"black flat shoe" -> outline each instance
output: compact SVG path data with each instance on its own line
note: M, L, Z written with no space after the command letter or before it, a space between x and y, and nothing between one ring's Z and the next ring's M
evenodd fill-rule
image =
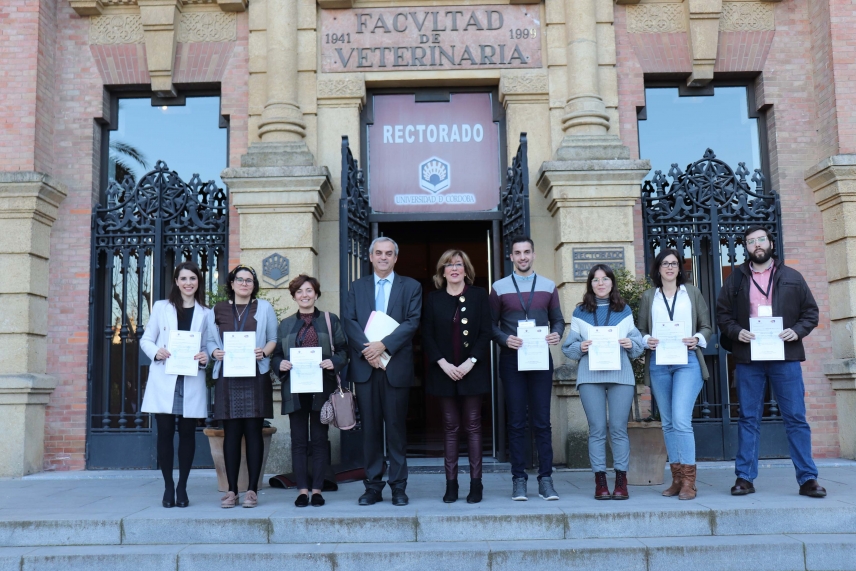
M181 508L187 508L190 504L189 499L187 495L186 490L176 490L176 499L175 506Z
M325 505L325 501L320 493L312 493L310 505L314 507L319 507Z
M174 491L170 489L165 490L163 497L162 504L164 508L173 508L176 504Z
M300 494L294 502L295 506L301 508L309 506L309 498L307 494Z
M392 494L392 502L393 506L407 506L409 502L409 499L405 492L403 488L393 489Z
M366 489L365 493L361 495L358 501L360 506L367 506L374 505L375 503L383 501L382 495L379 490L370 489Z

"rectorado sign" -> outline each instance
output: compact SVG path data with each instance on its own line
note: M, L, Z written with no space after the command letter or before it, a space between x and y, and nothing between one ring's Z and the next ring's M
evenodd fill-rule
M324 72L336 72L452 69L527 68L541 66L541 30L538 5L503 5L383 9L379 8L321 10L321 30L322 68Z
M391 213L418 212L452 212L493 210L498 207L500 186L498 125L493 122L490 93L452 93L450 102L415 102L414 95L376 95L373 99L374 122L369 129L369 186L372 211Z

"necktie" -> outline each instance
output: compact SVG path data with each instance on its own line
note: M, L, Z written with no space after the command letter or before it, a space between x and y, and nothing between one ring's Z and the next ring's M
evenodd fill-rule
M386 302L385 293L384 289L385 285L388 281L387 279L382 279L378 281L378 291L375 302L376 304L376 311L385 312L386 308Z

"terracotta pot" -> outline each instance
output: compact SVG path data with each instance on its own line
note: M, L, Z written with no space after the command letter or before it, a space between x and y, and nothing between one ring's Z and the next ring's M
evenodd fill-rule
M630 442L630 457L627 477L629 485L659 485L664 483L665 467L668 458L663 435L661 422L657 421L643 422L634 422L628 422L628 434Z
M210 448L217 476L218 488L220 492L228 492L228 484L223 453L224 432L222 429L206 428L203 433L209 437ZM262 429L264 446L262 469L259 478L258 489L262 488L265 472L265 468L270 448L271 438L277 431L277 427L267 427ZM246 492L248 488L248 471L246 461L246 445L242 441L241 462L238 481L238 488L241 493Z

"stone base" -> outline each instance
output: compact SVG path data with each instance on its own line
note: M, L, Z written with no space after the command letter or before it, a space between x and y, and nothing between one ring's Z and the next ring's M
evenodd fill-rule
M841 359L825 363L824 368L824 373L830 380L835 393L837 414L840 451L841 457L852 459L856 459L856 359Z
M593 135L566 135L563 139L561 145L556 152L556 160L561 161L598 160L625 160L630 158L630 152L628 147L624 146L618 137Z
M262 142L254 143L250 146L247 154L242 156L241 167L278 167L301 166L314 166L314 157L304 141L297 142Z
M57 385L57 380L51 376L38 374L21 374L19 375L0 375L0 432L4 436L0 440L0 477L18 477L42 471L44 454L45 408L53 391Z

